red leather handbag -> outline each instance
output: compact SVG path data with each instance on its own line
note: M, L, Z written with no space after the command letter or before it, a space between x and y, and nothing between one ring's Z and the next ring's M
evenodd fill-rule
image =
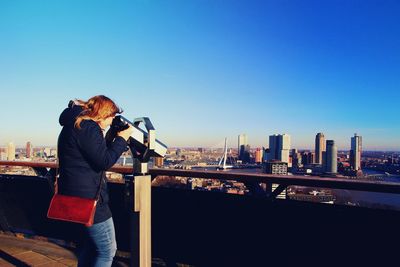
M95 199L91 199L73 196L64 195L58 194L58 185L57 181L58 179L56 174L55 193L50 203L47 214L47 217L52 219L65 221L83 224L87 226L92 226L97 203L100 194L101 186L103 182L101 179L100 183L99 188Z

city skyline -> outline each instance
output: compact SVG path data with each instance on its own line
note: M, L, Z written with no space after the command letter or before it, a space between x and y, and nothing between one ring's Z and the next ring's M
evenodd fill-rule
M271 135L267 137L269 139L267 143L260 146L255 146L248 142L247 138L247 134L239 134L237 138L237 144L243 142L248 145L251 150L255 150L260 148L264 148L266 149L270 148L271 137L276 137L283 135L277 134ZM20 149L27 148L29 143L30 149L35 148L39 148L39 147L43 148L47 147L56 148L56 145L50 145L44 144L46 145L41 144L37 145L32 144L31 141L26 141L25 144L13 144L16 143L12 141L2 145L0 143L0 149L6 149L10 143L14 145L16 149ZM223 149L223 141L213 146L171 146L168 148L190 148L194 149L201 148L207 148L212 149L216 148ZM362 138L358 134L354 134L354 136L350 137L349 146L337 149L339 151L348 151L351 155L354 145L353 141L355 137ZM303 147L299 148L290 145L291 141L290 142L291 136L289 136L289 143L288 150L293 149L303 151L314 151L316 154L318 150L316 144L315 142L314 147L305 148ZM391 151L396 152L400 152L400 150L384 150L374 149L361 149L364 151L384 151L389 152ZM322 133L316 133L316 141L320 134L324 137ZM228 145L227 148L231 149L235 148L235 145L232 146ZM240 151L241 145L237 145L237 150ZM322 164L322 159L320 163L316 158L316 162ZM358 156L357 161L361 160ZM282 136L288 136L286 133ZM323 154L322 152L326 151L324 150L320 152Z
M76 98L85 100L94 95L106 94L126 111L122 114L128 118L149 116L157 131L157 137L170 147L212 147L221 143L227 137L229 147L237 147L237 134L246 133L251 148L268 146L268 136L277 133L290 134L292 148L314 150L315 134L322 131L326 139L334 140L338 150L350 150L350 138L355 132L363 136L363 150L400 151L400 128L398 106L400 78L400 27L400 3L396 1L255 1L170 1L166 2L156 1L122 1L117 3L92 1L79 2L63 1L52 2L4 1L0 4L0 31L2 35L0 46L0 87L2 95L0 146L4 147L9 141L22 148L28 140L35 146L54 146L61 128L58 124L58 116L70 100Z

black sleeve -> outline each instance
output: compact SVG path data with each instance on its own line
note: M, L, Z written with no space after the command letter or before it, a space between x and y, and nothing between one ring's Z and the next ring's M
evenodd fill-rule
M78 144L84 156L88 161L92 165L99 170L106 170L110 168L114 165L121 155L125 150L127 143L123 137L117 136L108 148L106 142L103 136L102 132L100 128L95 122L91 121L83 121L81 124L81 129L76 129L78 134L77 135Z

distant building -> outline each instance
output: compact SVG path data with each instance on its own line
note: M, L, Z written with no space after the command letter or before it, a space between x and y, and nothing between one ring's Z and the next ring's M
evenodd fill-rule
M328 173L333 173L331 174L337 173L337 148L335 144L334 140L327 140L326 143L326 154L325 167L325 171Z
M263 157L262 161L264 162L268 160L269 155L270 151L269 148L264 148L263 146L264 154L263 152Z
M302 152L301 154L302 164L305 165L309 165L314 164L315 160L315 153L313 152Z
M356 134L353 135L355 136L351 138L351 142L350 159L350 163L352 168L357 171L361 169L361 162L362 142L362 137Z
M244 163L249 163L250 161L250 147L248 143L248 139L246 134L240 134L238 137L238 159L242 161Z
M31 158L33 155L33 148L31 142L28 141L26 144L26 158Z
M262 163L263 159L263 150L261 148L257 148L255 154L255 163Z
M264 172L268 174L285 175L287 175L288 171L288 163L284 162L274 161L267 161L269 162L265 162L263 168L264 168Z
M46 157L50 157L51 155L51 148L47 148L49 147L45 148L44 147L43 153L44 151L44 156Z
M37 152L36 155L37 157L42 158L44 157L44 148L40 148Z
M325 141L325 137L323 133L319 133L316 135L315 142L315 163L320 164L324 164L323 159L323 154L326 150Z
M154 165L158 167L162 167L164 164L164 158L162 157L154 157Z
M302 157L300 153L298 153L297 149L292 149L292 155L291 153L292 159L292 166L294 167L298 167L302 165Z
M7 160L7 156L6 152L2 152L4 151L0 152L0 160L3 161Z
M10 161L14 161L15 159L16 149L15 151L15 146L11 141L9 144L8 142L7 149L7 160Z
M240 155L241 148L246 146L248 143L248 139L246 134L241 134L239 135L238 136L238 154Z
M54 149L54 148L50 150L50 156L53 157L57 157L57 149Z
M291 143L290 135L286 134L280 135L274 134L276 135L270 135L269 138L269 153L267 157L267 161L271 161L278 160L276 161L286 162L289 166L290 168L289 154Z

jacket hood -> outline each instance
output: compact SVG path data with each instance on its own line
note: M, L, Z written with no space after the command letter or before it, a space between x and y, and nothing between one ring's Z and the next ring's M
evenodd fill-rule
M81 106L77 105L72 101L70 101L67 108L62 112L59 118L59 122L61 126L72 125L75 123L76 118L82 111L83 110Z

